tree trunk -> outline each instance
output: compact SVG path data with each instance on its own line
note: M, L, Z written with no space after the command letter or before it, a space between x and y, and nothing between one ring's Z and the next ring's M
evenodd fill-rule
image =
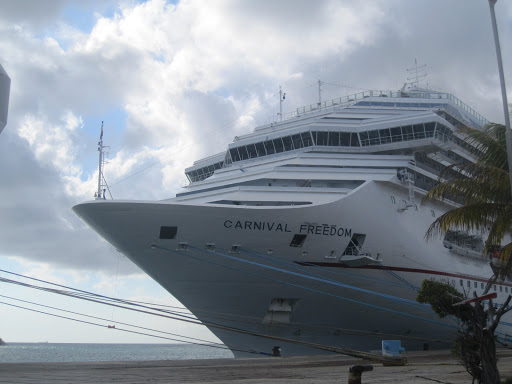
M493 332L483 330L481 334L480 343L480 355L482 367L482 380L483 384L500 384L500 375L497 367L496 348L495 343L494 336Z

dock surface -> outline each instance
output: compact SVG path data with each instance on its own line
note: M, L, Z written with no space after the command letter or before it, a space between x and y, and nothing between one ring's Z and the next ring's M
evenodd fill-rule
M281 384L304 383L313 384L348 383L348 368L353 365L371 363L349 357L338 355L327 355L323 356L277 357L247 359L175 360L171 361L143 361L68 363L0 363L0 383L18 384L55 383L124 383L133 384L138 383L237 383L252 384L275 383ZM408 352L403 355L408 358L408 365L399 367L385 367L381 364L373 364L373 371L363 373L362 383L408 383L425 384L442 383L446 384L471 383L471 378L462 365L447 351ZM503 379L512 377L512 350L500 350L498 354L500 371Z

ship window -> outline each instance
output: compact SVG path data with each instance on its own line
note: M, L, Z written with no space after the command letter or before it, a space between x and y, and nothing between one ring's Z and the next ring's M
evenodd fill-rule
M249 158L255 158L257 157L257 153L256 148L254 144L250 144L246 146L249 156Z
M500 292L503 292L503 288L504 287L500 286Z
M404 126L402 127L402 131L403 139L406 141L413 140L414 137L413 136L412 126L408 125L409 126Z
M390 128L391 136L392 143L393 142L398 142L402 141L402 135L400 127Z
M241 245L232 245L231 250L230 249L229 253L236 253L236 254L240 253L240 251Z
M290 243L290 246L293 247L302 247L307 236L306 234L295 234L292 239Z
M379 132L382 144L389 143L391 142L390 131L389 129L380 129Z
M468 288L472 287L471 286L471 283L468 279L467 284Z
M278 139L274 139L273 141L276 153L280 153L284 151L284 146L282 141L281 138L276 138Z
M351 134L347 132L340 132L340 146L350 146L350 136Z
M240 161L240 157L236 148L232 148L229 150L233 162Z
M242 147L238 147L238 149L240 156L242 160L245 160L249 158L248 152L246 148L246 146L240 146Z
M162 239L175 239L177 232L177 227L175 226L161 226L160 230L160 234L159 238Z
M299 149L303 147L304 147L304 145L302 141L302 138L300 134L295 134L297 135L292 135L292 139L293 145L295 149Z
M259 142L255 144L256 150L258 154L258 156L266 156L267 153L266 152L265 147L263 142Z
M366 146L369 145L368 134L367 130L359 133L362 145L362 146Z
M494 292L495 291L497 291L497 289L496 285L493 285Z
M287 151L293 150L292 138L290 136L286 136L282 138L282 139L284 146L284 150Z
M266 149L267 155L270 155L275 153L275 149L272 140L267 140L269 141L265 141L264 144Z
M475 280L474 284L474 288L477 288L478 284Z
M426 123L425 126L426 136L429 137L433 137L435 129L435 122L429 122L431 123Z
M340 134L339 132L329 132L328 136L329 146L339 146Z
M463 286L463 281L461 278L460 282L460 286Z
M380 143L379 137L379 133L377 130L373 130L368 132L370 141L370 145L379 145Z
M425 134L424 125L422 124L415 124L413 127L414 135L415 139L421 139L425 138Z
M303 143L305 147L312 146L313 144L312 138L310 132L305 132L301 134Z
M351 146L357 147L361 146L360 145L359 139L357 133L351 133Z
M324 132L321 131L317 132L316 133L316 145L321 145L323 146L328 145L328 132Z
M505 287L505 292L508 293L508 287Z
M484 289L484 284L482 281L481 285L481 289Z
M391 201L394 205L396 202L396 200L394 196L391 196Z

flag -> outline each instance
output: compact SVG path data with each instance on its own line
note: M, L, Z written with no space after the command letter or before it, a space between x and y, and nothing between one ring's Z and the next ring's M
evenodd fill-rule
M101 127L100 141L102 141L103 133L103 121Z

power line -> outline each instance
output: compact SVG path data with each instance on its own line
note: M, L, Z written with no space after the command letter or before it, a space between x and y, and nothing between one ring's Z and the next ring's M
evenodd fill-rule
M253 353L261 354L263 352L258 352L245 350L241 350L228 347L223 347L218 345L206 344L199 343L188 341L162 336L141 332L116 327L114 328L101 324L69 317L29 308L0 301L0 304L2 304L17 308L26 310L54 317L68 320L109 329L119 331L130 333L162 339L187 343L190 344L204 346L221 349L229 349L238 351L242 352Z
M63 312L104 321L109 321L109 319L99 317L85 314L51 306L41 304L4 295L0 295L0 297L25 303ZM219 343L212 342L202 339L177 334L164 331L161 331L149 328L139 326L131 324L118 321L113 321L117 324L121 324L123 325L141 329L148 331L156 332L178 337L180 337L188 339L202 342L206 344L210 344L220 346L226 347ZM182 342L187 342L186 340Z
M118 307L124 309L135 311L143 313L195 324L202 324L211 327L266 338L294 343L302 343L292 339L278 338L271 336L249 331L243 329L226 326L206 321L200 322L193 320L188 316L178 315L178 317L122 306L105 301L89 298L87 294L107 299L110 301L123 301L119 299L114 299L104 296L86 292L78 289L79 294L68 293L64 291L41 287L3 278L0 278L0 281L8 282L32 288L39 289L53 293L57 293L98 303ZM396 335L380 332L373 332L364 330L350 329L343 329L312 324L296 323L290 323L289 326L294 325L294 326L301 325L308 327L310 331L314 331L315 326L320 331L323 329L329 329L333 330L338 334L380 335L384 336L403 337L410 339L432 341L442 341L429 338L400 335ZM10 271L0 270L1 272L9 273L30 279L41 281L40 279L33 278L21 275ZM323 349L336 348L327 346L315 345L309 345L315 348ZM251 353L256 353L267 354L263 352L252 351ZM52 285L61 286L55 283L45 282ZM240 350L230 346L228 347L233 350ZM147 307L150 309L159 311L159 309ZM232 320L224 318L222 320L232 321ZM163 311L165 314L171 311ZM172 314L176 315L176 313L171 312Z

